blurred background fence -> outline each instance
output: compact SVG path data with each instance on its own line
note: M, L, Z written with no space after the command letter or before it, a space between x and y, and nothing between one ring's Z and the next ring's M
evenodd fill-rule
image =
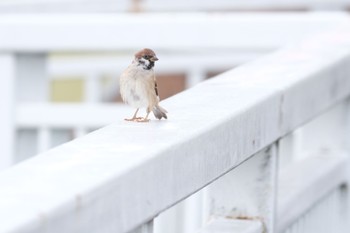
M280 13L268 14L264 13L224 15L195 14L188 14L94 15L35 16L3 15L0 25L3 35L0 39L3 54L12 58L12 64L8 66L9 70L16 69L8 77L3 86L11 97L3 99L10 102L3 105L6 110L10 104L13 110L8 113L11 124L4 120L4 128L17 129L12 142L6 143L8 154L3 163L4 167L19 161L115 121L115 113L121 108L118 83L119 74L132 62L134 52L144 47L152 47L161 59L156 68L161 99L165 99L214 75L251 60L287 44L291 44L305 37L332 27L347 18L346 14L318 13ZM215 38L208 39L208 33ZM8 131L3 131L6 136Z

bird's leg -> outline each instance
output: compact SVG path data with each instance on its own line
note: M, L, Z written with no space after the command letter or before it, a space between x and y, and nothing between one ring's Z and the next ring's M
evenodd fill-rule
M132 118L128 119L127 118L123 120L130 121L137 121L142 119L142 117L137 117L137 114L139 110L139 109L138 107Z

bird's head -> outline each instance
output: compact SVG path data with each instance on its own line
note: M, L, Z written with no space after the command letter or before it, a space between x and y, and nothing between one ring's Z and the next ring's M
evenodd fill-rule
M146 48L145 48L135 54L135 61L140 65L144 68L142 69L148 70L152 69L154 67L155 61L159 60L153 50Z

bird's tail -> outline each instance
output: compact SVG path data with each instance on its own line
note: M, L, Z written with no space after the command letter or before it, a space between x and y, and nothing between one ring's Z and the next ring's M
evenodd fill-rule
M160 119L164 118L167 119L167 114L166 116L167 111L165 109L158 105L157 105L152 109L154 110L152 110L155 117L160 120Z

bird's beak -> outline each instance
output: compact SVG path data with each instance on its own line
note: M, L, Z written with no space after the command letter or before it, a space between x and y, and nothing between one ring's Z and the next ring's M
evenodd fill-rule
M150 60L153 62L160 60L155 56L153 56Z

